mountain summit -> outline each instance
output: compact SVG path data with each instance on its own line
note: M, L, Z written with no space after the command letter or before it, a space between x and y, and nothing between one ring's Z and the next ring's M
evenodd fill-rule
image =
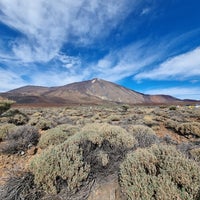
M15 100L19 104L80 104L101 104L111 102L119 103L136 104L153 104L155 103L162 104L174 102L179 102L180 100L170 96L164 95L147 95L134 91L111 82L96 78L85 81L68 84L63 86L55 87L26 86L9 91L5 93L1 93L0 95L9 99Z

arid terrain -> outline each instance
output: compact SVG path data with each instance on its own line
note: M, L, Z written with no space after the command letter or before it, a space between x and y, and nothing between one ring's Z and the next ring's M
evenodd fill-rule
M0 155L1 199L9 200L14 199L79 199L98 200L153 199L168 200L175 199L186 200L191 199L200 200L200 108L196 106L176 106L172 105L160 106L133 106L125 104L115 105L104 105L49 107L13 107L6 111L2 111L0 119Z

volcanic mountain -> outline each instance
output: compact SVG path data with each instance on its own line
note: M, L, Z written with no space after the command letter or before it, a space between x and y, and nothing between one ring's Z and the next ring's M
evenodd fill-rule
M78 82L62 86L56 87L27 86L12 90L5 93L1 93L0 95L9 99L16 101L17 104L51 104L55 105L74 104L102 104L111 102L112 103L140 104L158 104L177 103L182 101L171 96L165 95L147 95L134 91L113 83L100 79L95 78L91 80L80 82Z

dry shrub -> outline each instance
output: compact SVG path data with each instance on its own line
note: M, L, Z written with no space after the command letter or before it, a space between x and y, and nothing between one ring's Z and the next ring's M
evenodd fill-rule
M150 115L145 115L143 119L144 120L144 124L151 127L157 125L158 123L154 120L154 116Z
M11 123L12 123L16 125L25 125L28 121L28 120L27 116L21 114L18 114L14 115L14 116L10 118L8 122Z
M194 148L189 151L189 153L191 157L192 158L196 161L200 163L200 147L198 148Z
M187 137L189 136L200 137L200 123L196 122L186 122L188 123L184 123L177 125L176 130L179 133Z
M190 152L194 147L194 145L192 143L184 142L182 143L181 143L177 145L176 146L177 150L184 154L186 157L190 158L191 156L190 157Z
M0 189L0 199L5 200L40 200L43 194L42 195L42 191L38 190L36 187L34 183L34 176L30 172L26 172L18 171L17 174L14 174L8 178L5 184L6 185L1 186Z
M49 193L59 193L63 188L70 192L70 193L74 193L82 187L87 180L92 180L99 172L106 173L106 171L110 171L112 167L116 170L116 166L119 161L124 157L127 149L133 148L136 142L134 138L122 128L106 124L91 124L85 126L80 132L70 137L63 143L52 148L48 149L39 155L34 157L30 165L31 170L35 176L35 183Z
M5 114L4 112L3 116L8 118L8 122L11 123L12 123L19 126L20 125L25 125L29 120L28 116L19 110L17 109L10 109L12 110L8 110Z
M5 141L6 142L4 146L2 146L0 150L1 150L2 153L14 154L19 152L21 151L25 151L27 150L29 146L36 145L39 139L39 134L37 129L31 126L27 125L23 126L20 126L18 127L14 130L8 133L6 138Z
M134 136L138 143L139 147L143 148L151 146L151 145L159 142L159 140L154 131L150 128L146 126L142 125L133 125L129 127L128 131Z
M197 200L200 198L199 194L200 188L200 167L193 161L186 158L173 147L165 145L159 146L155 145L148 149L139 149L134 152L130 153L120 167L120 173L119 177L122 190L127 199L132 200L148 199L165 200L177 199L186 200Z
M119 126L116 126L105 123L94 123L92 124L88 124L84 127L83 127L81 132L79 135L83 140L87 140L92 142L94 144L98 144L96 145L101 146L102 142L105 140L109 141L112 145L120 146L128 148L132 148L136 143L135 138L131 135L124 129Z
M75 192L81 185L84 180L86 180L89 172L89 166L83 163L82 158L82 151L75 143L67 142L53 148L48 149L41 154L35 157L32 161L30 165L30 169L31 169L35 176L35 183L49 193L54 193L60 192L61 188L65 187L69 190L73 190Z
M54 126L52 121L48 120L44 118L40 118L37 123L36 126L38 128L42 130L47 130L53 127Z
M175 130L178 124L176 121L169 119L167 119L164 123L166 128L173 130Z
M57 145L62 143L68 139L68 138L76 133L80 130L80 128L76 126L66 125L60 125L56 127L48 130L43 134L42 135L40 138L38 146L43 149L51 145Z
M30 122L29 120L29 124L32 126L35 126L39 129L43 130L47 130L55 126L54 122L41 116L38 116L38 115L36 112L35 115L31 117Z
M161 142L165 144L172 145L177 145L177 141L173 140L171 136L166 134L163 138L160 139L160 143Z
M2 124L0 127L0 141L2 141L6 139L7 134L15 129L17 127L13 124L7 123L6 124Z
M29 119L26 115L22 113L17 113L19 114L16 114L10 117L8 122L11 123L12 123L19 126L19 125L23 125L28 124L26 123L30 120Z
M130 107L129 105L122 105L120 109L121 112L125 114L128 110Z
M111 122L120 121L120 116L118 115L110 115L107 119L108 122Z

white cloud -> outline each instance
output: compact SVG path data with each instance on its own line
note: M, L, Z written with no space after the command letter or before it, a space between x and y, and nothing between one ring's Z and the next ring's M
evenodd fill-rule
M150 13L151 9L150 7L147 7L143 9L142 10L140 15L146 15Z
M68 69L64 68L61 70L58 68L54 68L53 70L53 66L50 66L50 70L47 68L41 72L40 68L35 65L34 65L30 67L32 68L24 68L24 70L21 70L21 68L16 66L15 71L11 69L1 69L0 67L0 92L4 92L13 89L27 85L31 85L48 86L48 87L53 86L59 86L74 82L82 81L83 80L87 77L89 77L90 73L87 69L81 69L78 67ZM26 79L28 76L28 80Z
M62 68L63 67L67 69L72 70L72 68L76 68L75 69L78 67L81 67L82 63L81 59L78 57L65 55L65 54L60 53L55 56L55 60L59 60L62 64Z
M111 52L103 58L98 61L97 63L93 64L92 71L93 69L93 74L98 74L98 77L108 80L113 81L117 81L129 76L133 75L146 66L151 64L154 62L161 56L160 53L155 53L156 49L155 47L153 51L151 46L151 48L149 48L147 42L143 41L144 42L140 42L132 44L123 48L124 49L116 50Z
M74 42L81 44L92 42L95 39L107 34L114 27L125 17L126 17L136 4L137 1L121 0L117 2L114 0L107 1L107 0L62 0L54 1L56 0L36 0L27 2L27 0L0 0L0 10L2 13L0 16L0 21L22 33L25 37L16 39L12 45L12 50L16 57L24 62L46 62L52 59L59 51L64 43L71 42L72 38L74 38Z
M186 87L171 87L163 89L159 89L147 90L143 92L146 94L162 94L169 95L182 99L193 99L200 100L200 88L198 87L190 87L192 88Z
M37 72L32 76L32 84L34 85L51 86L60 86L74 82L78 82L84 80L85 77L87 77L89 72L86 70L81 70L81 74L79 70L79 73L77 72L78 70L75 72L73 70L69 72L67 71L60 72L56 71L47 71L43 73Z
M194 76L200 76L200 47L186 53L179 55L169 59L162 63L157 67L154 70L148 71L143 72L136 75L135 78L136 80L147 79L165 80L170 78L174 79L179 80L185 79Z
M0 78L1 82L0 87L0 92L3 92L16 88L16 86L19 87L25 85L25 81L22 80L24 79L21 79L18 73L15 73L7 70L1 69L0 70Z

